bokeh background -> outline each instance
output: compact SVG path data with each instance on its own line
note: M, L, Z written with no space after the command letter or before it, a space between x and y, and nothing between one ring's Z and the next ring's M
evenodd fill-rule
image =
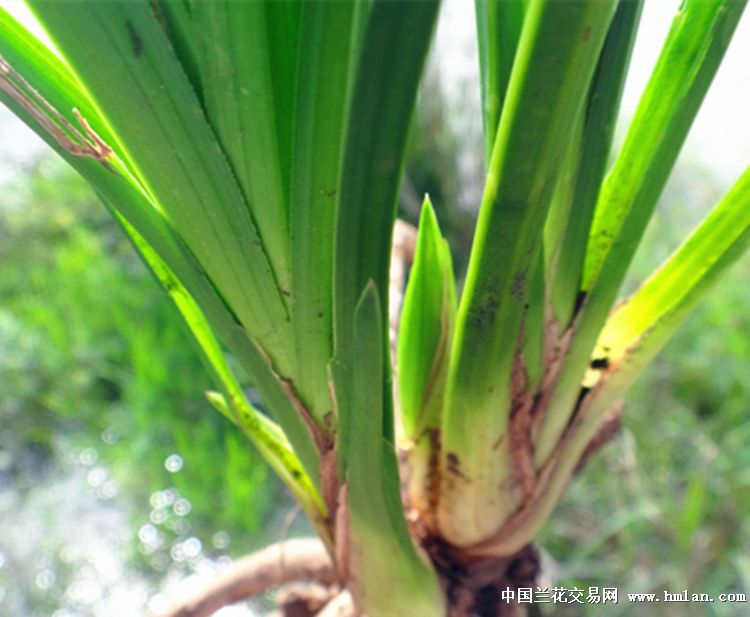
M201 393L212 386L180 317L89 190L4 108L0 112L0 615L54 617L126 616L159 609L245 552L282 538L310 533L301 513L237 431L209 407ZM750 593L750 259L748 255L725 277L630 393L621 432L576 480L541 537L547 578L556 586L620 588L619 605L575 607L546 605L545 615L748 615L749 604L634 605L622 600L626 592ZM459 273L464 268L482 186L481 133L472 3L468 0L446 1L414 124L400 203L401 216L414 222L423 192L429 192L452 245ZM666 190L623 290L633 289L688 233L750 162L750 68L750 17L745 16ZM623 105L623 128L636 105L677 5L673 0L647 0ZM221 610L221 617L263 614L262 601ZM17 1L1 0L16 11Z

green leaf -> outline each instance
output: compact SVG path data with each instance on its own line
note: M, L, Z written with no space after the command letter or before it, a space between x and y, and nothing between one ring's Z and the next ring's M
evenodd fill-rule
M315 486L286 440L285 436L278 426L254 408L243 398L231 398L232 404L228 403L226 396L216 392L206 392L207 398L213 407L238 426L258 450L264 459L278 475L301 506L319 536L332 555L335 551L334 542L329 524L328 511Z
M496 488L512 481L507 431L511 398L511 375L535 260L541 244L542 229L563 156L572 136L573 126L583 104L616 3L594 0L587 2L529 2L490 164L464 290L459 306L451 362L443 430L443 468L454 470L445 474L439 517L442 531L449 540L458 544L473 543L493 533L500 522L517 507L517 500Z
M202 78L200 72L200 60L203 50L200 34L201 30L200 24L195 13L195 8L191 2L184 0L150 0L154 11L173 47L198 97L203 101L202 95L203 91Z
M55 138L56 143L62 148L67 147L70 154L71 145L84 146L86 140L91 141L92 135L88 134L78 118L83 118L98 137L111 149L115 143L115 138L88 96L76 81L69 68L49 49L0 6L0 57L3 63L0 75L3 85L2 90L6 101L15 101L15 107L22 106L26 116L33 119L28 125L41 136ZM96 158L95 152L91 151L87 154L81 153L82 157ZM74 109L78 111L79 117L74 113Z
M439 451L439 439L449 358L449 353L456 308L456 292L450 249L446 241L442 238L431 202L426 196L422 208L413 264L409 276L400 321L397 352L397 390L400 401L400 445L407 454L409 474L409 503L423 515L424 522L431 520L437 470L435 464Z
M332 540L326 523L327 511L318 491L280 428L249 404L236 378L225 359L223 353L211 327L200 307L175 275L153 249L123 217L117 217L140 254L174 302L199 345L207 366L215 381L222 389L224 396L217 393L208 393L209 401L222 413L241 428L269 465L273 468L299 501L322 538L332 545Z
M445 614L444 597L435 572L414 546L404 517L397 460L393 442L383 436L384 414L390 412L390 407L383 395L381 384L385 378L384 320L378 290L373 282L365 288L355 312L353 323L353 348L358 367L354 374L352 402L357 412L351 416L350 441L346 483L349 540L348 547L350 586L358 608L370 617L432 617Z
M684 555L690 556L696 540L696 535L705 515L708 498L709 484L715 474L707 473L699 473L689 478L681 506L676 515L675 534L678 546Z
M477 34L480 68L480 79L482 102L484 143L486 165L490 161L500 115L502 109L519 40L523 21L524 5L523 0L475 0L475 9L477 25Z
M366 20L352 82L353 87L348 110L336 226L335 282L337 345L343 345L350 336L354 308L367 282L373 279L380 289L387 289L391 234L408 129L419 81L436 17L438 4L432 1L414 2L407 0L379 1L373 2Z
M517 531L514 538L524 544L537 533L560 498L583 454L601 427L609 412L618 405L627 389L684 321L688 314L724 272L750 245L750 169L748 169L720 203L664 265L611 316L597 346L594 357L607 360L605 368L589 371L588 380L589 390L578 419L555 463L549 470L550 478L534 506L532 514Z
M582 289L591 291L601 272L607 278L607 288L618 287L623 277L613 274L623 272L630 261L697 112L720 64L745 5L746 0L686 0L675 17L663 49L629 129L624 143L612 169L607 177L597 204L587 249Z
M291 306L297 364L297 385L312 415L321 423L332 408L326 368L333 354L333 260L335 229L335 214L340 182L340 164L348 87L348 74L354 4L347 2L308 2L302 8L301 44L297 94L295 106L295 137L293 147L293 180L290 218L293 274Z
M205 103L209 120L236 176L253 216L279 285L285 294L291 293L291 273L289 235L289 196L294 89L298 48L299 12L300 4L296 2L222 2L196 2L196 21L201 24L200 36L203 43L200 65Z
M353 42L357 46L352 61L351 91L348 106L338 193L334 263L334 305L335 393L340 426L345 426L354 410L351 406L350 384L356 367L351 354L354 310L362 292L371 279L379 289L388 290L390 242L409 123L439 4L431 0L422 2L377 0L369 4L361 3L355 12ZM347 446L344 441L338 451L340 467L345 469ZM390 370L385 370L382 386L390 398ZM381 314L386 315L387 296L382 296ZM392 413L385 418L386 423L392 423ZM383 361L390 364L386 354Z
M554 268L551 273L550 294L552 308L558 327L566 329L573 317L582 283L582 273L586 252L586 246L595 207L608 162L616 121L636 33L644 0L620 0L603 48L591 86L582 123L582 135L574 156L574 172L566 220L555 222L560 234L558 243L549 249L554 253Z
M0 81L0 99L31 127L93 186L109 208L137 231L168 266L196 300L225 341L239 358L286 432L298 455L314 482L318 481L318 453L308 426L289 397L284 384L272 370L264 353L240 325L200 266L166 219L162 209L142 187L115 150L103 157L92 150L91 139L108 140L103 145L108 151L111 144L118 148L117 140L91 100L80 88L65 65L4 12L0 11L0 19L6 36L0 37L0 55L3 59ZM73 114L72 109L79 109L83 124ZM77 125L76 134L70 133Z
M540 384L543 375L544 363L545 312L545 274L542 251L538 251L536 262L531 272L528 300L528 307L525 314L521 334L522 363L526 383L525 390L530 396Z
M286 309L265 252L247 206L189 81L168 40L148 5L140 2L101 2L83 1L69 4L34 2L35 11L79 79L83 83L117 137L116 149L121 152L149 194L153 196L247 330L264 348L281 374L288 374L291 360L289 335L283 325L287 319Z
M606 358L612 371L625 371L634 379L659 350L672 336L696 304L734 261L743 254L750 244L750 167L697 228L660 268L653 273L643 284L612 313L602 331L594 352L594 357Z
M582 377L590 360L593 347L610 310L631 260L689 129L722 59L745 5L745 0L686 0L676 16L658 61L613 167L606 178L597 202L586 254L582 286L585 296L571 344L537 441L535 456L537 466L544 465L569 419L580 391Z
M203 274L194 264L159 207L145 191L112 146L117 140L92 102L75 81L69 70L55 55L0 9L0 24L5 35L0 38L0 55L2 66L0 73L0 99L88 181L94 186L103 199L143 236L192 289L207 284Z
M405 436L410 440L420 440L425 430L439 428L443 404L443 397L448 365L448 355L456 306L456 291L450 252L447 242L442 238L431 202L426 196L422 206L414 259L404 299L399 332L397 369L401 417Z

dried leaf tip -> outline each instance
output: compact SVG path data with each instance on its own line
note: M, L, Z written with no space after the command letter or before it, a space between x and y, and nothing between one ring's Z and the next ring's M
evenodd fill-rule
M76 107L71 110L82 130L78 129L66 118L15 70L7 60L0 55L0 90L6 93L52 136L63 148L75 156L87 156L95 159L106 165L113 153L112 149L93 129Z

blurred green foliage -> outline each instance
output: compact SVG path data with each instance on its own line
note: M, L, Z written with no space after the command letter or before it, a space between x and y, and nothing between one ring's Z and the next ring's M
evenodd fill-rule
M0 419L0 493L30 494L48 473L72 457L90 466L98 460L107 470L88 475L89 484L107 499L119 493L119 500L132 514L135 540L138 528L150 524L157 532L132 543L133 555L146 572L165 569L180 559L180 545L187 537L202 539L203 552L213 553L211 538L219 531L227 532L213 545L225 553L227 536L232 538L232 553L241 553L260 542L251 534L267 522L274 505L283 499L281 489L243 435L208 405L202 392L212 386L182 319L110 217L83 182L56 159L45 157L15 180L4 183L0 191ZM0 533L0 553L12 561L0 570L0 586L13 565L11 551L2 545L11 539ZM60 563L55 577L63 578ZM75 520L68 532L75 535Z
M259 526L266 508L248 508L247 497L268 490L268 470L251 451L243 436L210 408L201 393L212 386L188 331L180 317L109 216L86 187L56 160L44 159L26 177L3 191L0 286L0 330L6 352L0 362L2 431L0 438L5 450L32 445L40 452L48 451L53 433L82 429L86 443L91 432L101 434L102 446L118 480L129 488L151 491L170 484L185 494L190 493L195 521L203 517L214 526L250 530ZM169 473L163 461L174 452L185 460L180 473Z

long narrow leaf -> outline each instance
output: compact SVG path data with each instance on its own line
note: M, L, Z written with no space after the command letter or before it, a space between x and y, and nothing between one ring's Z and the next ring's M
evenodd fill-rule
M449 347L456 304L456 290L449 248L440 233L434 211L427 197L422 207L414 260L407 287L401 317L398 347L398 384L401 418L405 437L410 440L417 440L422 437L425 430L439 428L443 404L443 395L447 371Z
M495 526L516 508L507 433L511 396L511 376L535 258L540 248L543 224L562 158L571 138L573 123L580 112L616 3L598 0L587 2L532 1L528 5L516 59L490 163L464 290L459 306L448 387L447 408L442 433L444 478L440 508L441 531L452 541L461 544L476 541L495 531Z
M628 67L644 0L621 0L612 22L593 80L585 111L580 148L577 158L574 184L570 199L569 214L566 221L557 221L558 227L562 232L559 245L551 249L554 253L554 268L549 286L552 309L559 328L564 329L569 325L574 313L579 292L582 287L582 276L587 241L597 199L606 168Z
M482 101L484 143L485 147L485 162L489 164L500 117L520 36L523 19L524 0L475 0L475 5L480 71L480 82Z
M333 364L340 431L339 466L345 468L349 440L345 437L352 412L350 386L353 371L358 370L351 355L354 309L365 286L372 279L379 289L388 289L391 234L408 129L419 81L436 19L438 3L432 0L420 2L377 0L371 4L361 3L355 14L353 40L359 46L353 60L352 89L348 107L336 219L336 246L334 262L334 338L335 360ZM383 388L386 401L390 401L390 370L383 370ZM381 298L381 315L388 315L386 296ZM392 412L384 414L385 423L392 427ZM388 354L382 357L389 364ZM388 343L384 335L384 350Z
M628 263L685 139L688 131L719 66L745 5L745 0L686 0L674 20L666 42L613 168L607 178L597 205L588 245L582 288L591 290L600 273L604 272L610 287L619 285L619 279L612 281L612 268L604 268L604 262L611 250L614 255L608 262Z
M106 120L116 133L119 147L149 191L156 199L252 336L261 342L281 374L289 373L290 341L281 326L287 318L282 296L244 200L201 109L199 102L170 44L148 5L140 3L105 3L82 1L69 4L39 2L32 4L38 16L100 109L106 109Z
M535 454L537 467L543 465L554 448L559 436L567 424L580 391L582 376L591 358L592 350L658 199L693 120L719 66L747 0L686 0L675 18L661 54L616 161L605 181L598 199L587 250L582 286L585 295L574 337L538 437Z
M354 4L347 2L312 2L304 4L302 11L300 62L295 110L295 137L293 145L293 178L290 216L293 278L291 304L299 390L314 417L322 423L332 409L326 368L333 353L333 286L332 282L335 229L335 215L340 180L340 166L343 132L343 118L346 110Z
M680 326L693 309L723 274L750 246L750 169L748 169L729 192L692 234L658 270L619 308L610 317L600 337L594 356L600 362L589 372L587 384L591 389L557 459L547 466L548 474L527 515L502 544L495 544L491 549L509 554L519 549L539 531L560 498L582 456L612 410L616 409L627 389ZM482 554L483 547L476 547L477 554Z
M69 74L67 67L6 14L0 11L0 17L6 35L0 38L0 99L86 179L91 183L109 206L141 235L175 273L203 309L222 337L242 361L243 365L284 427L299 457L314 480L318 482L318 454L309 428L288 397L283 385L271 370L263 353L236 320L205 274L175 232L159 207L138 183L125 164L103 139L109 140L116 145L116 140L94 105ZM97 143L88 143L93 139L99 140L106 156L96 150ZM72 112L79 108L79 121ZM77 126L77 137L69 132Z
M439 433L442 417L450 345L456 308L456 291L450 249L446 241L442 238L431 202L426 197L422 206L414 260L405 294L400 323L397 353L397 391L400 402L400 443L407 453L409 470L409 503L419 511L428 525L434 527L432 509L438 471L436 464L439 454Z
M199 35L202 31L193 3L182 0L151 0L153 8L175 50L195 92L202 101L203 85L200 70L200 60L203 49L202 40Z
M627 372L634 378L674 332L689 312L723 273L750 245L750 167L722 200L691 235L675 252L640 288L612 313L600 335L594 355L607 360L610 370Z
M220 11L215 3L199 2L196 6L196 21L201 24L203 47L200 63L204 97L209 121L213 127L246 198L280 287L287 295L291 290L291 275L289 237L289 175L291 166L292 112L297 56L297 26L285 28L278 21L298 22L299 2L220 2ZM283 32L275 31L281 25Z
M354 318L353 346L359 369L355 373L353 384L353 403L358 412L351 417L349 456L346 479L349 536L348 547L350 585L359 609L370 617L431 617L444 614L444 599L434 570L417 552L412 542L403 512L399 475L394 444L382 435L383 415L389 411L381 385L386 364L383 342L383 316L377 287L372 282L366 288L356 309Z
M199 346L214 380L222 389L224 396L214 393L209 395L210 402L241 428L269 465L273 468L299 501L321 537L332 547L331 534L327 524L328 513L319 493L279 427L250 405L226 360L212 329L199 306L174 274L159 256L125 219L119 216L119 221L142 257L170 296L185 320Z

